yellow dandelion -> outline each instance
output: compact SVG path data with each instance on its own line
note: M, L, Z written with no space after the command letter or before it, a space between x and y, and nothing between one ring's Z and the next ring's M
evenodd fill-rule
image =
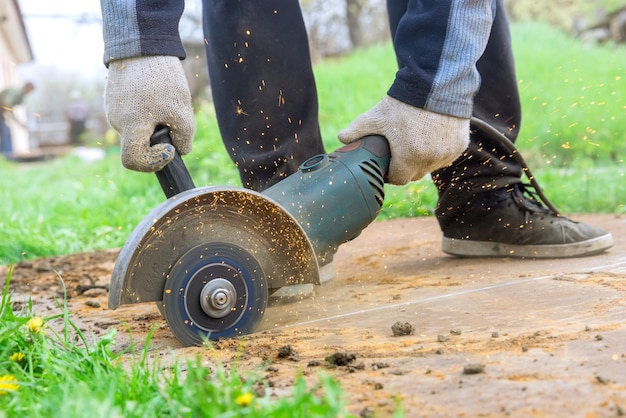
M11 361L17 362L21 362L24 359L25 355L23 352L16 352L12 354L11 355L9 358Z
M17 391L19 388L19 384L17 384L17 379L12 375L4 375L0 376L0 395L2 395L7 394L9 391L14 392L12 391Z
M248 406L252 401L254 397L252 393L248 392L245 392L237 397L235 400L236 404L237 404L244 407Z
M44 322L42 318L38 316L33 316L28 322L27 326L28 330L34 333L38 333L41 332L44 325Z

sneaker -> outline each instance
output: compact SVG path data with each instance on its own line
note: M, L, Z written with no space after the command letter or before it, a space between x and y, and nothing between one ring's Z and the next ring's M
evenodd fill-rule
M507 189L500 189L478 194L452 223L442 227L444 236L442 248L445 253L463 257L500 257L555 258L577 257L593 255L603 252L613 245L612 235L603 229L583 223L576 222L555 213L541 204L526 184L518 183Z

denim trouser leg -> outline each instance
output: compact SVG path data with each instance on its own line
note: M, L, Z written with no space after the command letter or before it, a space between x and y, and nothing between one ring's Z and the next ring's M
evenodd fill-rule
M324 152L318 121L318 102L306 32L298 0L272 0L260 1L238 0L204 0L204 26L209 73L218 122L224 144L238 168L244 187L261 191L296 171L301 163L309 157Z

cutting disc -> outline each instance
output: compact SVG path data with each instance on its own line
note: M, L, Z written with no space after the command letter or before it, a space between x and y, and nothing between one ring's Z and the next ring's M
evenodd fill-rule
M200 344L206 339L216 339L248 334L254 332L261 321L268 302L267 282L256 259L244 249L233 244L211 243L198 246L185 253L175 265L166 281L162 303L163 313L174 335L184 344L188 346Z
M201 253L197 257L219 257L219 248L237 248L261 270L253 273L263 275L267 283L269 293L283 286L304 283L319 284L319 272L315 252L304 231L293 217L276 202L254 191L239 188L203 187L186 191L167 200L146 216L130 235L119 255L112 274L108 307L114 309L120 305L163 300L163 294L167 280L172 280L171 273L186 274L186 264L195 265L199 264L189 256L197 248L213 248L214 254ZM238 264L231 254L231 264Z

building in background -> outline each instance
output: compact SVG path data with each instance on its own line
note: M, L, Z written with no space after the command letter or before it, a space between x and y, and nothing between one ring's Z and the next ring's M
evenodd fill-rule
M17 0L0 0L0 90L10 87L23 85L25 81L20 78L19 65L33 61L33 54L19 5ZM17 123L13 120L8 121L12 130L13 150L16 153L26 152L30 149L27 125L27 117L26 110L21 106L15 109L15 119L23 123Z

